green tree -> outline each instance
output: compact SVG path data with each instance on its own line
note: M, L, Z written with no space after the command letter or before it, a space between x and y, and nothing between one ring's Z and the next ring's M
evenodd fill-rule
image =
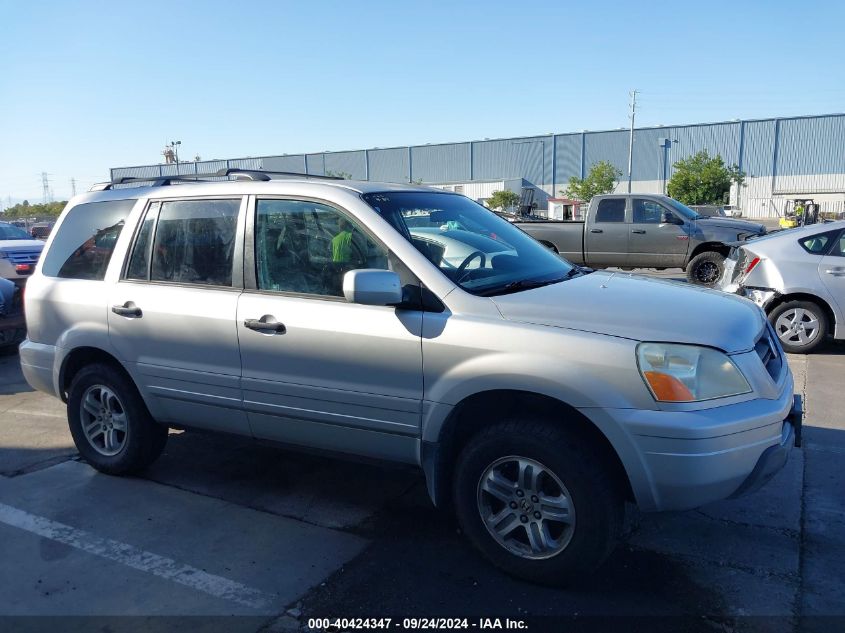
M349 180L353 179L350 173L342 171L336 171L329 170L325 172L326 177L327 176Z
M566 189L560 191L565 197L584 202L589 202L595 196L612 192L615 188L622 173L608 161L600 161L592 165L585 179L571 177Z
M44 204L30 204L26 199L23 202L8 208L3 213L4 219L27 218L35 217L38 218L56 218L61 212L66 204L66 201L57 201Z
M710 204L721 204L727 202L731 186L734 182L740 185L744 182L745 175L736 165L726 166L721 156L710 157L705 149L692 156L674 163L675 171L667 186L668 195L687 205Z
M487 201L488 208L497 209L506 210L518 204L520 200L519 194L508 190L501 191L494 191L491 196Z

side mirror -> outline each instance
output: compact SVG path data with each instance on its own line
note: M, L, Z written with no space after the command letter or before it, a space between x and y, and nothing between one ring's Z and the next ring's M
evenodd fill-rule
M678 225L683 224L683 220L677 217L673 212L669 211L664 211L662 217L662 222L670 224L676 224Z
M402 291L400 279L397 273L380 269L359 269L347 272L343 279L343 293L348 302L357 304L383 306L402 303Z

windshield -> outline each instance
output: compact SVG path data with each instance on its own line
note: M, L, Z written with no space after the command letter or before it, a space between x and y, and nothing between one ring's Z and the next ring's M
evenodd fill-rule
M664 200L686 219L691 220L697 219L703 217L699 213L676 200L672 198L667 198Z
M366 201L450 279L471 293L487 296L515 291L561 281L576 272L577 268L541 245L525 233L477 203L461 195L429 192L383 192L363 195Z
M26 231L11 224L0 222L0 240L30 240L32 238Z

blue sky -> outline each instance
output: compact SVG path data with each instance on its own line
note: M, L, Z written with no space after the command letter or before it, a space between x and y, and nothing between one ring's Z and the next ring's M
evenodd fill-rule
M0 0L0 208L10 198L42 201L40 172L49 172L55 199L67 198L74 177L80 190L108 176L108 167L158 162L166 141L182 140L180 157L205 159L465 140L627 126L628 90L639 89L638 125L845 112L845 55L842 37L845 12L842 2L515 2L365 2L233 2L229 1L59 2Z

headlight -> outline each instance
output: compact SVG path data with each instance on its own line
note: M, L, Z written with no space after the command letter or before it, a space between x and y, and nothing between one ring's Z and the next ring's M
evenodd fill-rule
M638 364L641 375L656 400L664 402L694 402L743 394L751 391L750 385L733 362L726 354L710 348L689 345L654 343L640 343L637 348Z

